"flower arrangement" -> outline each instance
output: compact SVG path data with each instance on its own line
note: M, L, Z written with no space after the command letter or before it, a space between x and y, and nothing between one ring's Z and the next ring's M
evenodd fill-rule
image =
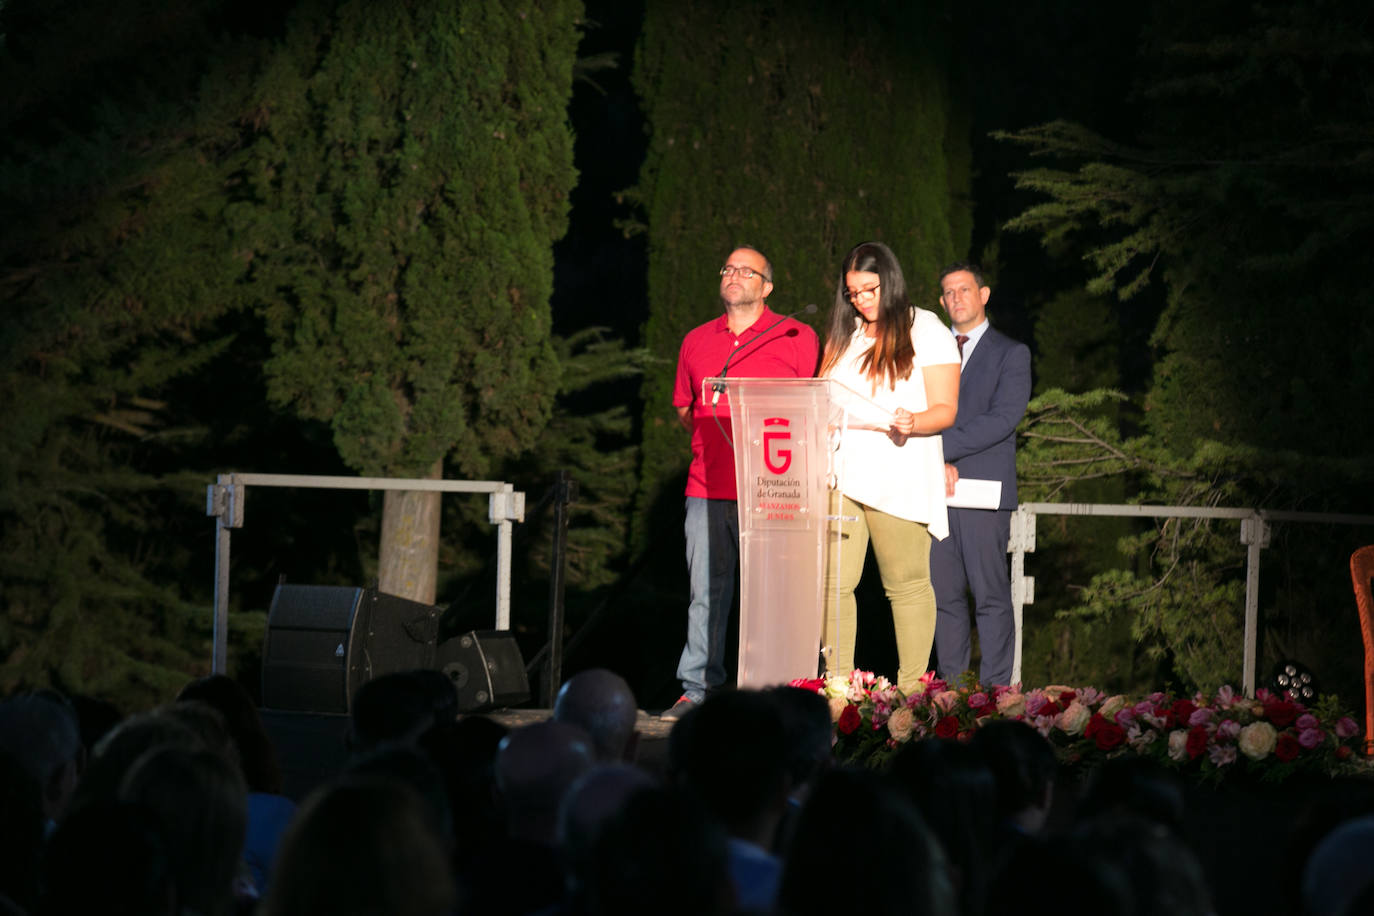
M872 672L855 671L849 676L795 680L792 685L817 691L828 699L834 725L833 752L840 761L880 768L905 743L927 737L968 740L983 723L1000 718L1028 722L1051 742L1063 764L1086 764L1128 754L1149 755L1174 768L1213 782L1240 772L1264 780L1280 780L1301 771L1329 774L1374 772L1358 751L1359 728L1334 697L1325 697L1309 708L1291 697L1260 689L1252 700L1225 686L1209 697L1200 693L1186 697L1157 692L1136 701L1089 687L1050 686L1032 690L1010 687L953 686L928 672L910 696Z

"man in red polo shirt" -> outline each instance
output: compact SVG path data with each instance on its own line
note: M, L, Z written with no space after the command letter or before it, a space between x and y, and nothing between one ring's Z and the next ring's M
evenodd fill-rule
M771 264L759 250L744 245L733 251L720 271L719 295L725 314L688 332L680 350L673 401L681 423L691 434L692 460L687 481L685 533L691 592L687 638L678 669L684 695L661 717L674 720L704 699L707 691L725 683L724 647L736 586L739 527L730 419L727 395L702 397L702 379L715 377L786 378L815 376L819 347L817 335L807 324L773 313L764 302L773 289Z

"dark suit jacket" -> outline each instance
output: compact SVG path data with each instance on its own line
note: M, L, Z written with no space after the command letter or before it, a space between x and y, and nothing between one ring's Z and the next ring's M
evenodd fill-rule
M998 480L1002 482L1000 509L1016 509L1017 503L1015 452L1015 429L1024 415L1031 394L1031 355L1026 346L989 327L978 342L960 376L958 409L955 425L942 433L945 460L956 467L960 477Z

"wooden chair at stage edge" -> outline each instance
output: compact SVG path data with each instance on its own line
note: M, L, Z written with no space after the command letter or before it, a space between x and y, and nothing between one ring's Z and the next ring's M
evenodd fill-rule
M1357 603L1364 646L1365 712L1364 748L1366 756L1374 755L1374 587L1370 584L1374 576L1374 544L1354 550L1350 559L1352 581Z

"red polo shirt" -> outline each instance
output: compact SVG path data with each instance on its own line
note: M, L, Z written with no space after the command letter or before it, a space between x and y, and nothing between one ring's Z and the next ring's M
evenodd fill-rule
M685 493L689 497L736 500L735 466L732 447L713 417L718 418L726 434L732 435L727 393L723 394L714 409L708 399L702 402L702 379L718 377L728 358L728 377L777 378L813 378L818 364L819 344L817 335L808 325L791 318L783 319L765 306L756 322L737 336L730 331L725 313L687 333L680 350L673 401L675 407L692 406L692 458Z

